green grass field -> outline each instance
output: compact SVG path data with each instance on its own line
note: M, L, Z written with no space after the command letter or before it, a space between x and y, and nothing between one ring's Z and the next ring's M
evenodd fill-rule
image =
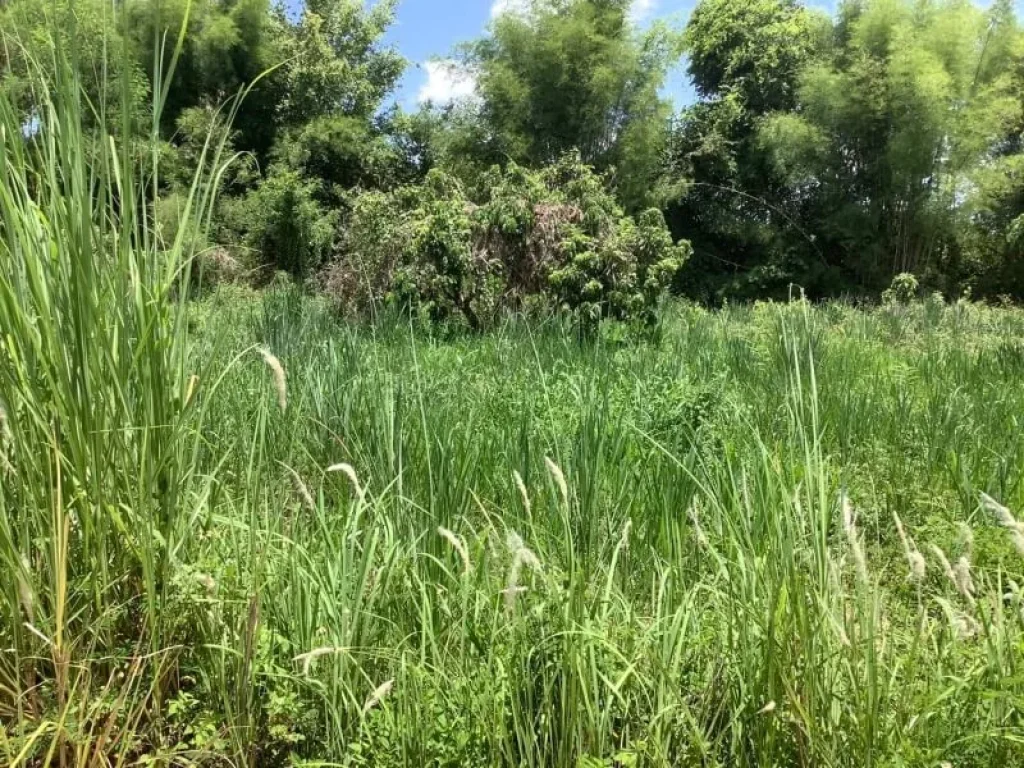
M1014 509L1024 508L1021 431L1024 313L940 303L867 311L837 305L767 304L718 311L673 305L658 343L602 339L580 346L570 324L513 322L491 335L437 337L395 321L355 329L293 288L259 294L225 288L186 309L189 340L175 434L142 499L135 490L137 434L81 435L103 444L88 469L109 472L96 501L73 456L12 453L3 493L5 561L2 751L10 764L131 764L143 757L160 765L218 764L467 765L1019 765L1024 757L1024 626L1020 537L979 502L983 491ZM53 461L65 464L66 486L37 490L62 504L31 506L19 478L23 462L53 474ZM174 505L165 509L160 484L173 475Z
M83 128L85 112L73 74L59 67L52 89L37 94L41 135L29 143L13 106L0 99L0 763L13 768L139 766L874 766L1024 766L1024 531L1013 515L1024 517L1024 311L934 300L871 310L796 301L708 310L670 303L658 339L636 340L611 325L582 344L571 321L513 319L483 336L413 327L397 318L359 326L339 320L323 302L285 285L258 294L227 286L190 301L188 232L163 243L144 214L147 190L157 187L158 148L127 146ZM187 199L197 223L207 217L223 157L212 145Z

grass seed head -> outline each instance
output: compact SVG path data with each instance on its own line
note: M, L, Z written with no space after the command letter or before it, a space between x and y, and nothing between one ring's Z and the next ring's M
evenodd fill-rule
M700 522L696 503L695 502L690 506L689 513L694 528L694 532L700 547L706 550L710 550L710 544L708 539Z
M365 702L362 711L362 715L366 714L380 703L392 690L395 681L391 679L378 686L370 695Z
M510 530L506 534L506 545L509 551L514 555L525 546L524 542L517 532Z
M961 640L970 640L977 636L981 631L981 627L977 620L968 614L961 614L954 619L954 629Z
M340 472L348 478L352 485L356 493L357 497L361 500L365 498L365 491L360 483L354 467L347 463L338 463L327 468L327 472L331 473L336 472Z
M517 585L511 585L502 590L501 593L503 595L505 603L505 607L508 612L512 612L515 608L516 598L520 595L528 591L528 587Z
M980 492L980 499L982 506L993 515L999 524L1009 528L1014 528L1016 524L1015 520L1009 509L998 502L986 493Z
M277 395L279 405L282 411L285 411L287 407L288 397L285 371L279 359L274 355L265 347L261 347L259 351L272 375L274 385Z
M959 592L965 597L972 597L975 593L975 588L971 574L971 568L969 560L965 555L959 558L953 569L955 583Z
M183 402L186 407L191 404L199 385L199 376L193 373L188 379L184 401Z
M27 557L22 556L22 569L18 569L17 576L18 597L27 619L30 624L35 624L35 615L34 611L35 603L33 592L25 575L31 572L30 562Z
M774 712L777 707L775 700L771 700L763 706L757 713L759 715L765 715Z
M970 526L964 521L958 522L958 546L960 550L967 558L971 557L973 551L974 539L973 531Z
M945 576L956 585L956 575L945 553L941 548L934 544L930 544L929 547L939 563Z
M851 553L853 557L858 577L862 583L868 583L869 577L866 559L858 530L857 530L855 513L851 503L846 493L842 491L840 499L842 514L843 526Z
M995 517L996 521L1008 531L1011 541L1020 555L1024 558L1024 524L1018 523L1009 509L983 492L980 495L981 504Z
M521 497L525 512L529 517L531 510L531 505L527 489L522 477L518 471L513 470L512 475Z
M893 516L909 568L908 579L915 582L922 582L925 576L926 568L925 559L918 550L916 545L912 538L905 531L902 522L897 514L894 512Z
M924 557L920 551L916 550L908 554L908 558L910 569L908 577L913 581L919 583L924 580L926 573L926 562Z
M306 506L310 511L316 511L317 506L313 497L308 488L297 471L286 465L284 465L292 479L296 491L299 495Z
M293 660L302 664L302 672L303 676L308 676L313 662L321 657L337 653L343 649L332 646L324 646L299 655L295 656Z
M447 541L456 551L463 563L463 571L464 575L468 575L471 570L470 560L466 543L461 537L445 527L438 527L438 534Z
M567 504L569 499L566 480L562 470L550 457L545 457L545 463L557 486L562 497L563 502Z

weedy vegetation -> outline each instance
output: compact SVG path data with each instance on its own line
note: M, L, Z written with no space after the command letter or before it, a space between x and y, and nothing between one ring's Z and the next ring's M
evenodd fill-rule
M88 94L72 51L50 45L51 61L33 61L32 128L0 89L0 762L12 768L139 766L857 766L1024 766L1024 311L915 297L897 287L877 309L793 299L709 310L675 301L662 307L656 333L595 316L582 337L577 314L502 312L484 334L388 308L357 324L338 317L335 301L283 281L260 291L232 284L189 295L220 181L232 163L223 131L202 143L173 240L153 228L151 205L162 177L158 129L165 90L155 77L147 142ZM171 72L177 50L172 39L153 71Z

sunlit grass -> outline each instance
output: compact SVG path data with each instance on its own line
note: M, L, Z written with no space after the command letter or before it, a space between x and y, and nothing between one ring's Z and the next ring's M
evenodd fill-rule
M0 96L0 625L0 761L9 766L206 765L451 765L581 766L676 765L1024 765L1022 577L1024 312L934 301L868 311L838 305L760 304L717 311L670 304L658 341L634 341L613 326L581 345L571 320L512 318L486 337L412 326L397 317L359 328L334 317L325 304L288 285L259 294L227 287L190 303L188 234L166 244L149 228L148 201L159 182L158 158L121 139L90 130L72 62L55 53L54 67L40 67L37 136L25 137L22 114ZM207 219L221 151L214 145L190 193L196 222Z

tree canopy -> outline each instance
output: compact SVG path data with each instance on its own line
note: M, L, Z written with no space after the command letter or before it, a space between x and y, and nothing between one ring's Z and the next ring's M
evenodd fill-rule
M168 160L152 208L161 232L177 232L178 195L190 182L211 132L227 131L222 106L244 91L226 142L239 158L220 178L223 192L207 248L231 255L245 274L265 276L282 269L313 285L350 253L362 215L382 199L409 217L426 205L490 209L496 197L542 208L568 157L619 206L594 248L608 254L630 226L665 219L675 245L692 255L674 275L673 290L706 301L786 295L795 283L813 296L876 296L898 274L913 273L922 290L1024 297L1024 41L1012 0L996 0L986 9L968 0L845 0L833 16L799 0L700 0L684 26L636 21L631 0L527 0L496 16L478 38L440 55L473 85L472 93L451 103L404 109L393 103L407 62L384 39L401 8L397 0L309 0L292 16L269 0L125 0L125 14L113 15L106 0L9 0L0 7L4 39L0 84L23 109L27 135L34 129L31 68L47 66L45 25L75 52L92 109L90 130L120 132L127 126L103 121L127 98L140 142L148 134L147 98L157 84L168 91L158 134ZM694 96L681 100L666 91L666 75L684 60ZM168 52L180 33L183 46L168 83L151 74L169 71ZM475 225L458 229L469 254L480 245ZM550 264L572 244L551 241ZM437 179L457 186L458 195L439 195ZM447 226L456 219L427 216L421 220ZM614 303L604 290L600 315ZM127 88L109 87L124 72Z

